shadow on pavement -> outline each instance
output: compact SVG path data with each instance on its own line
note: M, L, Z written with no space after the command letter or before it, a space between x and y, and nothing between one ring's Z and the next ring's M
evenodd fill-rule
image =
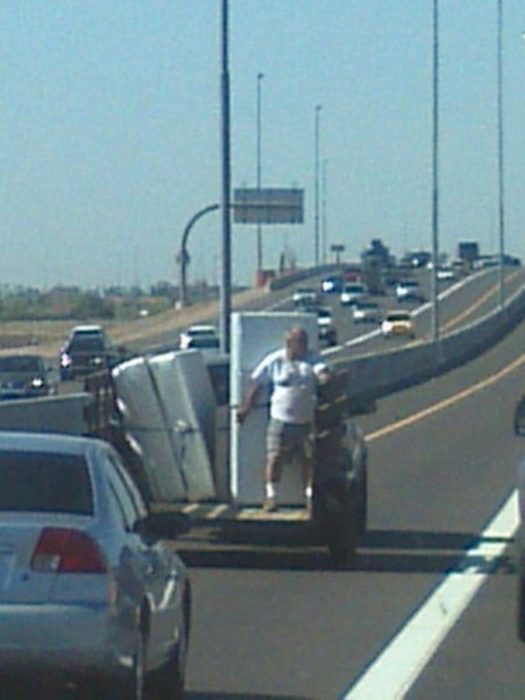
M470 555L465 559L468 550L480 542L478 534L464 532L388 531L374 530L368 532L354 557L347 564L334 566L325 547L285 542L260 542L247 544L231 543L222 538L214 542L187 541L184 547L178 549L180 555L189 567L206 568L280 570L314 571L333 570L352 572L403 573L427 573L446 574L463 562L463 568L480 574L489 571L500 574L514 574L515 568L512 552L508 550L495 562L476 555ZM510 545L513 540L504 539ZM498 538L489 541L503 541Z

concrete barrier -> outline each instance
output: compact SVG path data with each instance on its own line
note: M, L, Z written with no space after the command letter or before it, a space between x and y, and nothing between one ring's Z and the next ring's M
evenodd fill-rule
M85 393L80 393L60 396L46 397L35 399L22 399L14 401L5 401L0 403L0 430L59 433L63 433L79 435L84 433L86 428L84 418L85 409L91 400L90 394Z
M317 267L292 271L268 281L267 286L268 291L276 291L284 288L292 284L317 274L327 274L341 270L341 264L330 263Z
M334 363L337 367L348 371L348 392L351 397L362 397L377 398L437 376L473 359L491 347L525 319L525 286L509 299L503 310L497 310L488 314L481 319L459 330L443 336L436 342L431 341L377 354L371 354L337 359Z

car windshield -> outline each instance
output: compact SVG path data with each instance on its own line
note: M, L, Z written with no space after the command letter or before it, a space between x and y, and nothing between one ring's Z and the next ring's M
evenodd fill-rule
M198 327L188 328L187 334L192 338L199 338L207 336L215 336L217 333L216 329L211 327L207 328L207 327L198 328Z
M324 319L330 319L331 317L331 311L328 309L319 309L317 313L318 313L318 317Z
M411 319L410 315L406 313L400 312L398 313L392 313L388 314L387 319L388 321L395 322L403 322L410 321Z
M191 338L188 344L189 348L201 349L210 348L219 348L219 339L220 338L206 335Z
M19 356L17 357L6 357L0 358L0 372L22 372L35 373L43 371L43 362L40 358Z
M70 349L77 350L104 350L104 341L102 337L98 335L92 334L94 335L85 334L73 338L70 344Z
M0 453L0 511L52 512L91 515L93 511L93 502L91 485L88 467L83 456L12 450Z

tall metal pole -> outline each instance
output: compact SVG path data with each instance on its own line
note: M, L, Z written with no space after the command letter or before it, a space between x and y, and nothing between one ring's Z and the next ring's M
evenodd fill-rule
M257 171L256 175L257 183L257 189L261 190L261 136L262 132L261 111L261 82L264 77L264 73L258 73L257 78ZM262 233L262 227L259 222L257 225L257 271L261 271L263 268Z
M231 222L230 203L231 181L230 152L230 106L228 52L228 0L222 0L222 30L221 34L222 44L221 104L222 138L222 194L221 198L222 220L222 276L220 294L220 321L221 351L227 355L230 350L230 323L231 301Z
M503 5L502 0L498 0L497 63L497 78L498 86L497 95L498 127L498 179L499 201L498 205L499 215L499 302L501 307L504 307L505 299L504 261L505 247L505 228L504 205L504 149L503 126L503 70L502 61L503 55L502 38L503 16Z
M327 180L327 169L328 159L323 159L322 178L322 209L321 207L322 215L322 260L323 264L327 262L327 221L326 202Z
M431 274L432 312L432 337L435 342L439 339L439 309L437 275L439 251L439 185L438 174L439 114L439 23L438 0L434 0L433 7L433 144L432 148L433 156L432 215L432 256L433 264Z
M315 111L315 265L318 266L320 258L319 231L319 181L320 177L319 170L319 153L320 137L319 133L320 129L320 114L322 107L321 105L317 105Z

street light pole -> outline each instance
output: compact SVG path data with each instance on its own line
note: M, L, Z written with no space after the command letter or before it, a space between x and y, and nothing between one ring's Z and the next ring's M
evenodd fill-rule
M261 84L264 77L264 73L258 73L257 78L257 171L256 175L257 185L257 189L261 190L261 140ZM261 271L263 267L262 236L262 227L259 222L257 225L257 272Z
M499 200L498 204L499 218L499 299L500 307L504 307L505 297L504 263L505 245L504 191L504 151L503 128L503 71L502 64L503 52L502 43L503 9L502 0L498 0L498 20L497 43L497 80L498 84L497 97L498 127L498 184Z
M222 0L222 22L221 41L222 47L221 100L222 164L222 189L221 198L222 220L222 274L220 294L220 332L221 350L224 354L228 354L230 350L230 323L231 301L231 221L230 202L231 180L230 149L230 108L228 52L228 0Z
M438 0L434 0L433 7L433 144L432 148L433 156L432 213L432 257L433 263L431 273L432 311L432 338L436 343L439 338L439 308L438 295L437 272L439 252L439 185L438 156L439 128L439 23Z
M321 105L317 105L315 109L315 265L318 266L320 257L319 234L319 181L320 177L319 170L319 145L320 137L319 133L320 129L320 114L322 107Z
M327 262L327 222L326 201L327 179L327 169L328 159L323 159L322 184L322 260L323 264Z

